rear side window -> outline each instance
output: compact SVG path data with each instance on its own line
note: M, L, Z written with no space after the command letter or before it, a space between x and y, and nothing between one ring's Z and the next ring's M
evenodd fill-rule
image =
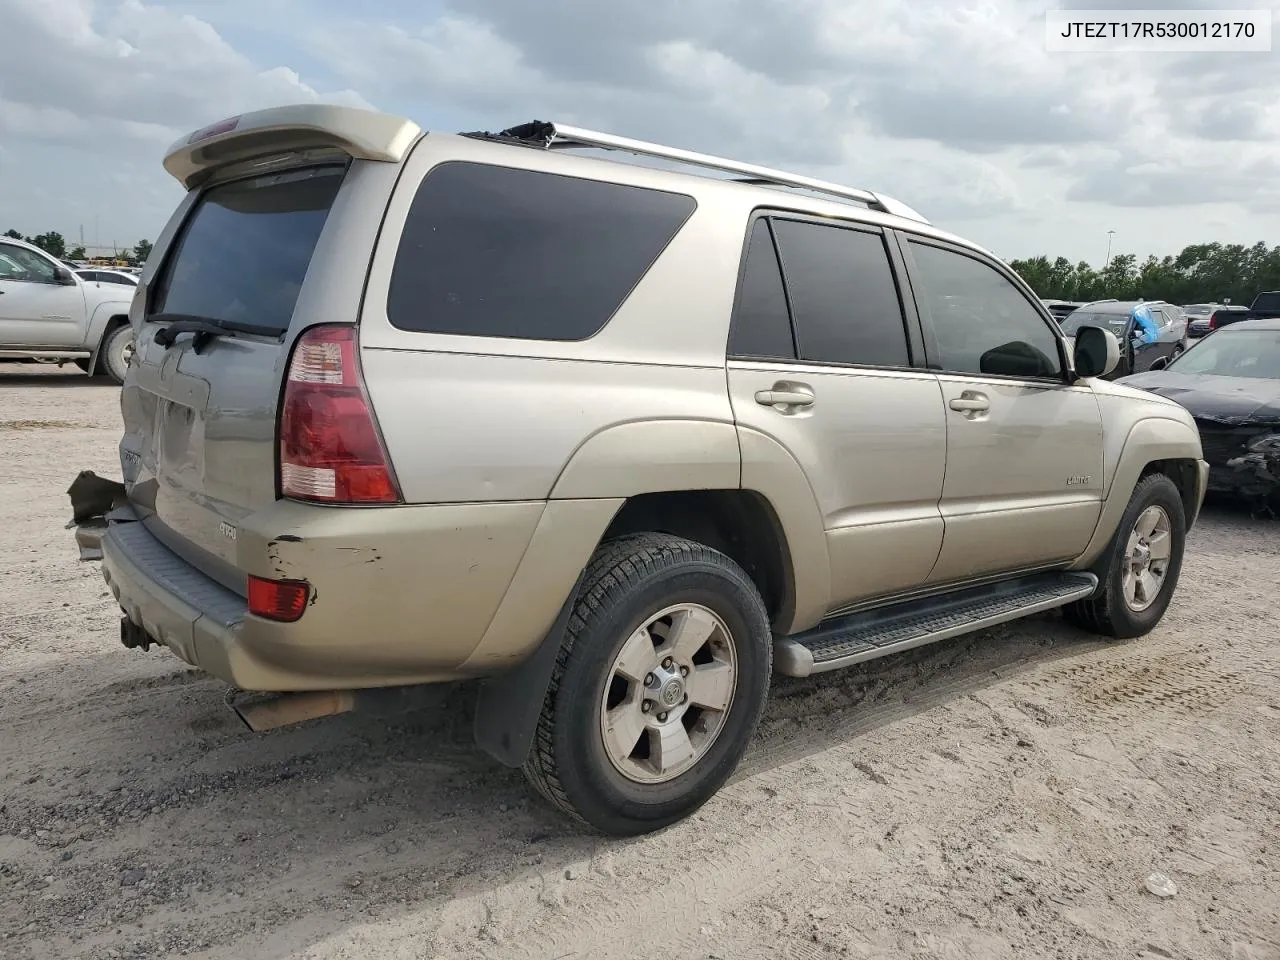
M816 362L885 366L906 366L910 363L902 308L882 235L876 233L793 220L774 220L773 225L795 324L800 359Z
M756 220L750 237L731 330L728 353L732 356L794 359L796 355L782 278L768 221L761 218Z
M289 325L300 289L323 226L342 182L345 167L324 167L235 181L209 189L198 201L167 260L151 309L155 313L181 314L284 331Z
M394 264L387 303L388 318L395 327L414 332L563 341L585 340L602 329L695 209L695 201L689 196L618 184L467 162L449 162L432 171L422 182L410 208Z

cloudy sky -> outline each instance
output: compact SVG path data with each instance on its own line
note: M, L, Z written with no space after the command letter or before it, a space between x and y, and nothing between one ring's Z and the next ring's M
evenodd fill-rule
M402 113L435 130L497 129L531 119L552 119L792 169L888 193L1008 258L1044 253L1102 264L1109 230L1116 230L1114 251L1164 255L1196 241L1280 243L1280 53L1100 55L1045 53L1045 8L1275 7L1246 0L1038 2L1034 0L247 0L0 0L0 229L59 230L71 241L127 244L156 235L181 193L159 162L174 138L222 117L264 106L317 99Z

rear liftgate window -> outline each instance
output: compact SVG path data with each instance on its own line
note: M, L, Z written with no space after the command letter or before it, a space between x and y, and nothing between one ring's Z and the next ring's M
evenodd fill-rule
M211 188L203 195L188 220L176 251L168 260L152 306L153 313L183 314L286 331L319 235L342 182L345 167L323 167L240 180Z
M467 162L448 162L425 177L410 208L393 269L387 307L390 322L399 329L430 333L563 341L585 340L601 330L696 208L689 196L617 184Z

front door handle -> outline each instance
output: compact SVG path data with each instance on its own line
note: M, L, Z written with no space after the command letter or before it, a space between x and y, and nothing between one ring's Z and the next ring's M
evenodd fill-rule
M809 406L814 403L815 397L811 389L803 385L777 383L772 390L763 390L755 393L755 401L764 406Z
M949 401L950 410L966 413L980 413L989 411L990 403L988 398L979 394L967 392L959 398L954 398Z

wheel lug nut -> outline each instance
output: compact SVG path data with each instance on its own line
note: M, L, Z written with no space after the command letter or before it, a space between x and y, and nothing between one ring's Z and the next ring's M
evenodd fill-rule
M688 703L689 699L689 695L687 693L683 696L682 703L682 704L687 703Z
M650 713L652 709L652 702L648 700L643 700L641 708L643 713Z
M654 674L650 673L645 676L644 682L646 686L651 686L655 684L655 679Z
M662 667L667 670L671 669L673 665L673 660L669 657L662 661Z
M657 715L658 722L664 722L668 719L668 715L665 711Z
M687 677L690 671L687 666L680 666L680 672L682 677Z

